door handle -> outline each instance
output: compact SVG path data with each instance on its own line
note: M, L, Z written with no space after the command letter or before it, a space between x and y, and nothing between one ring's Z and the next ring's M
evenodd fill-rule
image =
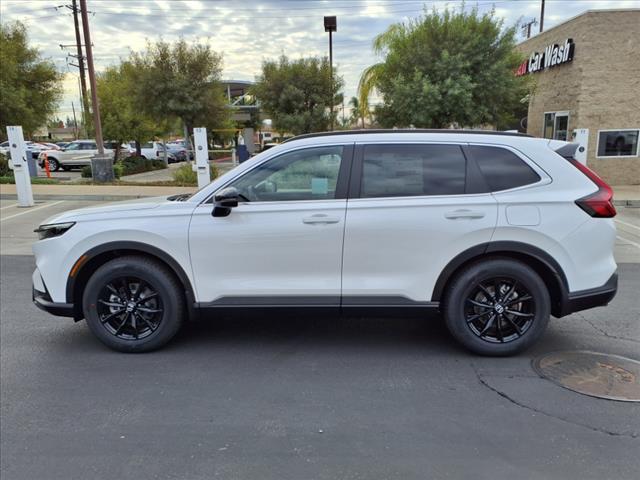
M465 209L457 210L445 213L445 218L454 220L457 219L480 219L484 217L485 213L480 211L476 211Z
M323 214L316 214L311 216L302 218L303 224L334 224L339 222L341 220L337 217L331 217L327 215Z

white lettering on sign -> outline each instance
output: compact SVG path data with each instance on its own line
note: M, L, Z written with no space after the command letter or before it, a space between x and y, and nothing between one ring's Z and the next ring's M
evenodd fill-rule
M570 37L562 45L552 44L546 47L543 52L534 52L530 55L529 59L524 61L515 72L516 76L521 76L526 74L539 72L545 69L550 68L567 63L573 60L575 45Z

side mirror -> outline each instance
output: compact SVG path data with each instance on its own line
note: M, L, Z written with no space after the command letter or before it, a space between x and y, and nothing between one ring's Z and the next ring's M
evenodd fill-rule
M214 197L214 207L212 212L212 216L217 217L226 217L231 213L231 209L238 206L239 199L240 195L238 191L235 187L228 187L218 192Z

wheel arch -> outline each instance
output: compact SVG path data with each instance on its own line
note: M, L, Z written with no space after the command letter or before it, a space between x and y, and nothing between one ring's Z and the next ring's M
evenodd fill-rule
M552 304L551 309L554 316L559 317L564 315L565 306L568 301L568 284L566 276L563 270L556 260L544 251L532 245L520 242L504 241L498 241L481 244L470 248L462 252L451 260L441 272L435 284L431 300L439 303L450 282L461 269L476 261L496 257L506 257L520 261L534 269L547 285Z
M67 279L66 290L66 301L74 305L74 319L79 320L84 318L82 306L82 297L86 283L92 274L101 266L112 259L127 255L138 255L153 259L168 267L183 286L186 303L190 315L194 315L195 294L191 281L182 266L169 254L163 250L145 243L130 241L119 241L102 244L91 249L79 256Z

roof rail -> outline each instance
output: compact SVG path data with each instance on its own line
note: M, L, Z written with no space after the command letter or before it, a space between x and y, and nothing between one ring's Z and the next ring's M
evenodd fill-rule
M468 134L489 135L504 136L527 137L532 137L531 135L520 133L506 132L486 130L454 129L359 129L357 130L343 130L303 134L287 139L283 143L296 140L319 137L342 135L377 134L410 133L431 133Z

